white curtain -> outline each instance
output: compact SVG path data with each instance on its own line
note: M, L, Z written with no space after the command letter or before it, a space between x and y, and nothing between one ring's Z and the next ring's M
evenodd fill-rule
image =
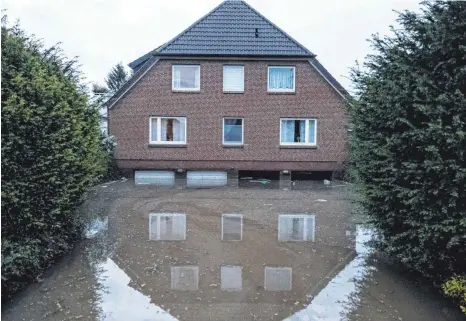
M282 120L282 134L281 141L285 143L290 143L294 142L294 121L292 120Z
M161 141L167 141L167 131L168 119L161 119Z
M152 118L151 121L151 141L157 141L157 118Z
M180 88L181 86L181 70L177 69L176 68L175 66L174 75L174 88Z
M182 140L180 138L180 121L176 119L173 119L172 127L173 133L173 141L178 141Z
M177 118L179 119L174 119L173 124L174 137L174 141L178 141L183 142L185 141L185 134L186 136L185 129L185 124L186 120L183 118Z
M290 143L305 142L305 120L282 120L281 142L284 143ZM296 126L299 126L299 136L295 136L296 128Z
M308 139L308 143L315 143L315 139L316 139L315 135L315 131L316 121L314 120L309 120L309 128Z
M299 132L299 138L297 138L297 141L303 143L305 142L305 120L301 120L300 122L299 120L299 127L300 125Z
M270 68L269 71L269 88L272 89L293 89L294 77L293 72L293 68Z

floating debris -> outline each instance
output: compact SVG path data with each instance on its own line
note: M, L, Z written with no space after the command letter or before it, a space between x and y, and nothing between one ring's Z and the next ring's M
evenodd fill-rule
M105 218L96 218L91 221L88 225L85 230L85 238L90 239L94 238L95 237L99 234L107 230L108 228L108 217L103 217Z

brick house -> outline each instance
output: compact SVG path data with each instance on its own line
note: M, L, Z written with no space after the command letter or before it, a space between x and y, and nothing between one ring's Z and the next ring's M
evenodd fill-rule
M117 142L116 159L118 166L129 173L138 172L142 181L152 179L149 174L174 176L187 171L195 179L196 170L203 177L209 172L236 178L239 171L265 171L285 174L297 172L333 172L341 169L346 157L347 123L345 108L348 94L318 61L315 55L243 1L226 0L173 39L128 64L134 71L133 77L107 102L110 134L115 136Z

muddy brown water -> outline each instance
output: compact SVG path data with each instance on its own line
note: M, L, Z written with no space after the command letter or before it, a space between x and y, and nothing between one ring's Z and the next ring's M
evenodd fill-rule
M384 264L370 260L371 250L364 243L371 238L371 230L357 225L351 214L351 204L344 186L328 187L314 186L304 189L288 191L258 188L224 188L193 190L161 189L146 187L135 187L131 181L106 184L95 188L82 210L90 216L108 217L108 229L93 239L84 241L71 253L45 274L42 281L29 287L3 308L2 320L216 320L461 320L462 315L434 291L418 285Z

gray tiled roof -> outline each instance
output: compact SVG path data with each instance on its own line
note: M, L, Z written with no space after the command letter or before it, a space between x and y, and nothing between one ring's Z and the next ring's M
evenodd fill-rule
M151 55L177 55L238 56L303 57L313 57L312 53L259 13L245 2L240 0L229 0L223 2L172 40L151 52L141 57L129 64L130 68L136 68L142 63L149 59Z

